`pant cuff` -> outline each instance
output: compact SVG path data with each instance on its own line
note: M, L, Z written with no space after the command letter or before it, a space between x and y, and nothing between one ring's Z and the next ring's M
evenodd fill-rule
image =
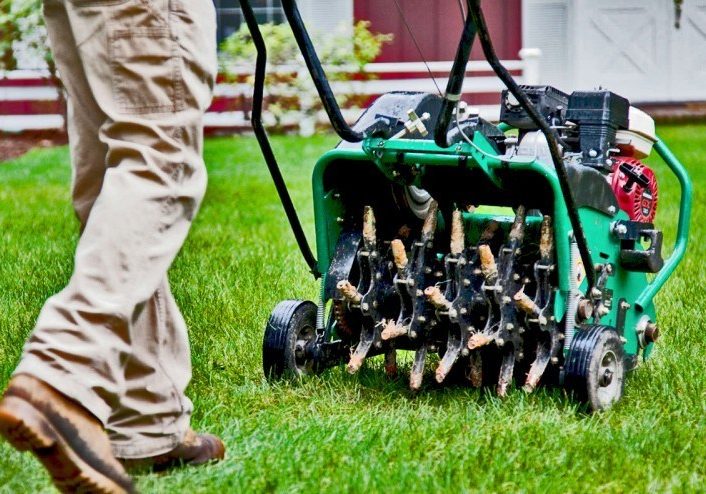
M25 353L12 376L21 374L28 375L42 381L67 397L75 401L92 414L105 426L111 413L110 407L92 390L86 387L84 383L77 379L76 376L53 366L30 353Z
M117 443L111 441L111 446L113 453L116 458L133 460L149 458L161 455L169 452L173 450L183 441L186 431L168 435L162 436L155 438L149 438L138 440L131 440Z

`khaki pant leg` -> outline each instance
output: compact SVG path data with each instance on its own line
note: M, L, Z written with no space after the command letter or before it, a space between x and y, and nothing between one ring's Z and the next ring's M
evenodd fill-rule
M184 436L191 406L183 393L191 375L184 324L167 289L166 272L181 247L205 191L206 175L202 157L202 116L210 102L215 70L215 15L211 0L165 1L135 0L64 0L84 73L97 103L108 118L99 129L99 140L107 145L106 170L100 193L93 206L77 248L74 272L66 288L46 302L17 371L34 375L87 406L112 431L117 453L124 458L148 456L168 451Z
M83 230L93 204L101 189L105 170L105 163L108 146L99 140L98 129L108 119L94 98L82 66L65 6L58 0L44 0L44 17L52 48L53 56L68 95L67 127L69 135L72 169L72 200L74 209Z

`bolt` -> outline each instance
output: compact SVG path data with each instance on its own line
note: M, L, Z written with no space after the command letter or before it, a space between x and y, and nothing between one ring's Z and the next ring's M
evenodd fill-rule
M436 271L434 274L434 276L438 278L442 278L444 275L445 274L441 271Z
M463 315L467 314L468 311L467 308L464 307L460 309L460 313Z
M611 384L613 376L613 372L609 369L605 369L603 376L600 377L599 383L601 387L605 387Z
M617 222L613 224L612 229L613 233L616 235L625 235L627 232L627 227L623 224L617 223Z
M620 306L621 309L626 310L630 309L631 305L625 301L621 301Z
M423 323L427 320L425 316L421 316L421 315L417 317L417 321L421 323Z
M458 313L456 309L450 309L448 313L449 317L454 318L456 318L458 315Z
M470 286L471 282L469 279L463 279L463 285L466 287Z
M510 323L506 324L506 330L508 331L512 331L514 328L514 324Z
M505 304L509 304L511 302L511 298L508 296L503 296L502 299L502 303Z
M590 301L586 299L583 299L579 302L577 314L579 321L583 321L590 318L593 314L593 306Z
M527 277L526 277L522 280L524 284L529 284L531 280Z
M417 289L416 292L415 291L417 297L421 297L423 295L423 291L419 289Z
M424 268L425 275L426 274L430 274L432 272L432 268L427 266L427 267Z
M549 319L552 323L553 322L555 321L555 316L550 316Z
M615 214L616 210L615 206L611 206L613 205L609 206L608 211L609 213L614 214Z
M551 359L551 363L555 365L558 364L559 360L559 358L557 357L552 357Z
M473 274L475 275L479 275L482 274L482 270L478 268L477 268L473 270Z
M375 279L377 280L381 280L382 278L382 274L378 272L378 273L375 274Z
M520 360L524 359L524 354L523 352L519 352L517 356L517 359Z
M373 301L372 306L374 307L372 308L377 308L379 306L378 301Z
M589 157L594 158L598 156L598 152L594 149L592 149L588 151Z
M370 307L368 303L363 303L361 306L361 310L366 311L368 311Z
M520 334L524 334L525 330L525 328L521 327L518 328L518 333Z
M620 339L621 343L625 344L626 342L627 344L627 340L626 338L621 336Z
M379 341L375 343L375 347L378 348L382 348L382 342Z
M654 343L659 339L660 333L658 326L654 323L650 322L646 326L644 334L645 341L648 343Z
M463 348L461 352L462 356L467 357L470 353L469 349L467 348Z
M340 217L337 217L336 219L337 223L342 224L344 222L344 218Z
M410 338L412 339L416 339L418 335L416 331L411 331L409 335Z
M591 295L595 298L601 298L602 296L602 292L599 288L595 287L591 289Z
M500 338L496 339L496 345L499 347L501 347L505 344L504 339Z
M339 199L341 198L341 194L337 192L336 191L333 195L334 200L335 199Z
M408 283L408 285L413 287L414 285L415 287L415 280L413 279L409 279L407 283Z
M520 279L520 275L516 273L513 274L513 279L514 281L518 281Z

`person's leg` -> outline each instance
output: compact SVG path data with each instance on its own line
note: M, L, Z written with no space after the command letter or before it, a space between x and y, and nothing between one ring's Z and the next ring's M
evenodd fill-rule
M185 6L178 1L116 0L98 2L66 1L81 64L93 95L106 117L98 136L107 149L105 175L97 199L90 210L77 249L74 272L66 288L46 302L15 375L30 374L81 403L112 430L115 452L126 458L153 456L173 449L187 433L190 405L183 393L190 376L188 345L182 320L166 289L165 274L182 244L205 191L206 175L202 157L202 116L209 103L215 71L215 18L211 0L192 0ZM159 305L161 297L171 309L171 320Z
M179 442L189 427L192 404L183 393L191 378L190 352L186 325L173 297L166 276L157 291L136 315L134 324L133 351L125 366L125 392L118 407L110 417L106 424L116 457L125 459L146 457L172 450ZM161 448L155 451L155 445L163 444ZM159 341L155 339L155 334L159 334ZM166 444L165 437L170 439Z

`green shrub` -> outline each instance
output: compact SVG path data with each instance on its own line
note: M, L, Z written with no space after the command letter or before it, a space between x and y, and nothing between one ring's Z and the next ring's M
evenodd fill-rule
M288 122L297 122L305 135L311 132L321 107L318 97L292 33L287 24L261 24L261 30L268 49L268 70L266 81L269 97L267 101L265 118L269 118L269 124L280 130L286 127ZM369 21L358 21L351 30L342 28L336 32L316 37L314 41L321 63L329 69L329 78L333 81L346 81L368 79L372 76L364 72L364 67L375 60L381 53L383 45L391 41L394 36L371 31ZM221 70L231 82L253 82L253 75L242 76L243 71L250 73L254 68L256 52L251 36L245 24L239 30L226 39L221 45ZM361 102L353 94L337 94L340 103L349 107L356 107Z

